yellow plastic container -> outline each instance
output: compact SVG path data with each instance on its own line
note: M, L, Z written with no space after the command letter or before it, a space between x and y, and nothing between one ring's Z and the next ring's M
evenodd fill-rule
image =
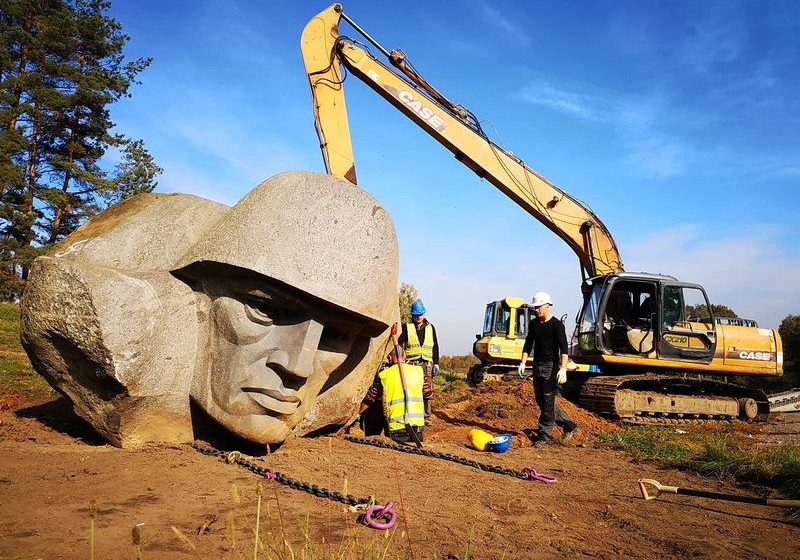
M481 429L474 428L469 431L469 439L470 443L476 450L485 451L489 443L495 436Z

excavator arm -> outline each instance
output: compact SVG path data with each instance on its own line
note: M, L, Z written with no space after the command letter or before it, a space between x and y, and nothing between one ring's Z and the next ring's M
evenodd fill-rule
M584 278L623 271L620 256L611 234L600 220L585 204L562 190L524 164L520 159L493 143L482 130L478 121L471 112L447 99L415 71L401 50L387 51L343 12L341 4L333 4L309 21L302 34L301 47L312 93L316 126L327 172L356 183L355 167L344 94L345 70L365 83L454 154L456 158L482 178L486 179L566 242L578 256ZM339 23L343 18L365 39L387 57L393 68L383 63L361 43L339 33Z

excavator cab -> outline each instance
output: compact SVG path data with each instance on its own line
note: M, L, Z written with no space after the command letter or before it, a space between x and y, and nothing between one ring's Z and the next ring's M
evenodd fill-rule
M486 379L502 379L504 376L515 372L521 358L524 342L532 315L532 308L521 298L510 296L487 304L485 309L482 334L477 334L472 353L481 361L468 371L468 381L476 384Z
M576 328L576 357L581 360L597 364L613 361L616 365L628 365L630 369L647 369L647 360L686 360L706 364L712 361L716 348L716 329L707 295L701 285L680 282L670 276L643 274L619 273L588 280L585 292L585 300ZM627 361L617 359L626 356L632 357Z

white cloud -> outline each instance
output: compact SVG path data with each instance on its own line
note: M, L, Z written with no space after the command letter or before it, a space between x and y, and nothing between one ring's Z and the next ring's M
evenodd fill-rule
M615 93L596 92L584 86L585 91L569 90L555 86L546 81L537 79L525 86L516 96L526 102L546 107L580 120L604 124L613 127L628 153L625 157L626 166L636 174L647 178L662 179L680 175L687 169L687 160L691 150L681 139L662 132L667 111L660 97L653 96L640 99Z
M636 243L623 243L622 251L626 258L626 269L665 273L675 276L680 280L699 283L704 286L711 302L727 305L743 317L756 319L762 327L777 327L786 315L800 313L800 292L796 289L800 282L800 255L787 250L795 244L788 238L791 234L773 226L751 226L739 235L732 237L709 239L713 233L698 225L684 224L665 230L650 233Z
M678 61L701 73L707 73L717 66L730 63L738 59L742 52L746 35L745 24L734 15L722 13L716 10L711 16L698 19L692 27L691 34L684 39L679 45L677 55Z
M647 178L664 179L676 176L682 175L687 167L686 149L679 141L673 141L666 137L653 136L649 138L645 138L637 142L628 143L630 152L625 158L626 164L638 174Z
M494 27L505 34L506 38L515 43L523 47L529 46L531 41L527 34L523 31L502 13L488 5L481 5L481 12L485 22Z
M610 108L608 103L601 97L594 95L580 92L570 91L556 87L546 81L536 80L523 88L516 96L524 101L534 104L543 106L579 119L600 122L607 122L610 117Z

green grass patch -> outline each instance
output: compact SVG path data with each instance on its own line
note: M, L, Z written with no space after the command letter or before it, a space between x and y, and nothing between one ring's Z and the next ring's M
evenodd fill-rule
M20 314L19 305L10 303L0 303L0 350L15 352L24 352L20 340L20 331L19 327L20 321Z
M705 427L686 429L686 433L680 433L672 428L644 427L633 427L600 436L602 445L631 452L638 459L655 461L668 466L694 472L719 479L730 478L740 482L747 482L776 488L789 499L800 499L800 445L783 445L757 448L749 436L746 426L735 424L720 427Z
M472 389L466 381L465 374L449 371L441 370L438 376L434 377L434 397L433 404L435 408L443 407L447 405L465 400L470 396Z
M34 402L55 396L55 392L45 380L34 370L25 354L20 341L20 313L18 304L0 303L0 394L20 394L25 401Z

